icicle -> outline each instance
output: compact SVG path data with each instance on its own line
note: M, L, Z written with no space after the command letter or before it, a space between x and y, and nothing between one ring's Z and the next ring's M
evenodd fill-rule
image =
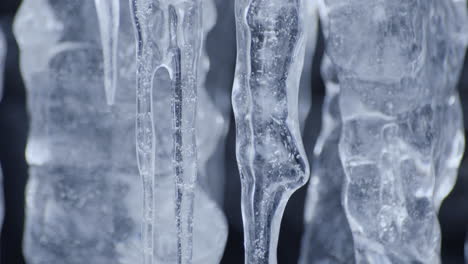
M149 26L151 7L150 5L152 1L144 0L130 0L136 33L137 61L137 85L136 89L137 101L136 134L137 158L139 170L143 183L143 225L142 230L143 252L143 264L154 264L154 258L153 254L154 246L154 235L153 231L154 215L154 194L155 184L154 180L155 168L155 144L154 125L152 107L152 76L155 69L153 65L153 50L149 47L148 38L152 33Z
M117 85L118 72L117 67L117 58L120 18L120 0L95 0L96 9L97 11L100 29L104 63L104 80L107 103L110 105L114 104L116 87Z
M198 75L198 63L203 35L201 20L201 2L197 0L176 1L169 0L163 1L131 0L137 36L137 59L138 63L137 82L137 135L140 172L144 180L145 196L145 230L143 238L145 242L145 259L148 264L153 260L154 240L153 226L154 218L154 169L154 125L152 103L153 74L160 68L168 71L172 88L173 168L175 180L175 205L178 243L177 248L178 263L192 263L192 252L194 192L196 182L197 160L195 133ZM155 83L156 95L161 87Z
M343 195L344 206L354 239L356 263L440 263L440 231L437 218L437 210L443 196L447 194L454 174L441 175L447 172L440 164L440 158L447 159L453 169L459 161L459 148L463 148L463 140L445 141L451 135L460 134L460 116L455 87L457 81L466 44L459 41L466 38L466 28L461 30L459 25L466 24L466 2L448 0L444 1L382 1L370 4L365 1L352 1L340 2L324 1L325 29L327 44L327 53L337 70L340 87L340 108L343 126L339 146L340 156L346 176Z
M245 264L276 264L276 253L280 224L286 203L293 192L305 183L309 175L308 164L301 140L298 116L298 98L299 80L303 65L304 47L304 23L305 9L301 1L291 0L236 0L237 41L238 45L236 72L232 98L236 121L237 149L237 159L242 182L242 209L244 224L245 254Z

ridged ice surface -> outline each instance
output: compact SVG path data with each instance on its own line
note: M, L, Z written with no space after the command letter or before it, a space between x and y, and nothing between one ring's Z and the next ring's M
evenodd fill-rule
M242 209L244 225L245 253L245 263L259 264L276 263L276 251L280 224L286 203L293 192L305 183L308 177L308 165L300 136L298 113L298 97L299 81L303 63L305 39L303 26L305 13L302 1L294 0L237 0L235 9L237 28L237 59L235 79L232 98L236 124L237 158L242 184Z
M24 253L29 264L58 264L107 263L130 264L143 263L141 238L142 206L142 186L138 170L135 152L135 75L136 69L134 32L128 0L120 0L121 16L117 57L119 62L117 75L119 87L113 106L107 106L104 85L104 61L97 13L94 0L71 1L28 0L23 2L14 24L14 30L21 52L21 70L26 84L31 125L26 154L30 169L30 177L27 188L26 228L24 238ZM162 131L155 140L158 149L157 178L159 178L157 208L159 220L155 263L177 263L177 233L175 223L175 198L174 177L172 172L171 109L171 91L167 85L168 96L156 96L152 98L153 104L166 110L154 116L158 123L167 126L155 126ZM196 193L194 224L194 263L216 263L221 258L226 238L227 229L225 220L219 208L206 191L197 186L193 189ZM201 156L213 156L211 147L201 145L199 149ZM203 119L198 112L197 119Z
M326 89L326 96L324 101L321 132L315 146L313 160L312 170L305 207L305 231L303 235L300 260L299 264L348 264L355 263L354 258L353 237L342 204L341 194L345 176L339 155L338 146L340 138L342 125L339 104L339 94L340 90L337 73L329 59L325 55L322 64L322 76L325 81Z
M440 263L440 232L436 214L439 204L452 187L464 143L461 127L458 97L455 87L462 65L468 32L467 27L466 2L449 0L439 1L375 1L353 0L349 1L325 0L323 6L326 17L324 25L327 44L327 53L337 70L340 88L340 108L343 124L339 150L346 177L344 189L344 205L353 235L356 263Z
M104 67L104 84L106 95L107 103L111 105L114 103L116 89L118 76L117 55L118 50L120 17L120 0L95 0L96 9L99 23L100 33L103 53Z

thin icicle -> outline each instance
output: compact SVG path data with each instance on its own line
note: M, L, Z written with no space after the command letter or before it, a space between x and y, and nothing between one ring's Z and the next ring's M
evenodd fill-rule
M97 11L100 29L104 63L104 80L107 103L111 106L114 102L118 76L117 65L117 57L120 16L120 0L95 0L96 9Z

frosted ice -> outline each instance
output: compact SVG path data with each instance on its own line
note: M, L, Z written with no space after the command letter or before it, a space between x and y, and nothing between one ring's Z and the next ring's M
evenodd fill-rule
M298 115L298 95L300 75L302 71L305 41L304 22L306 12L302 1L290 0L274 0L270 1L260 0L237 0L235 9L237 28L237 59L235 79L232 98L236 121L237 149L237 158L242 184L242 209L244 224L245 254L245 263L260 264L267 263L276 264L276 251L282 214L290 195L307 181L309 175L308 166L300 135Z
M14 29L21 51L21 69L27 88L31 127L26 154L30 169L30 178L27 188L27 218L24 245L24 252L29 264L82 264L84 259L90 263L111 263L128 264L143 263L141 242L142 190L135 154L135 40L128 0L120 1L121 8L118 53L118 76L119 92L115 94L114 106L107 106L104 85L104 61L94 0L72 1L27 0L23 3L15 20ZM160 179L158 192L161 199L157 200L159 223L156 252L158 263L177 263L177 235L175 223L175 198L174 177L171 169L172 143L170 139L171 122L170 95L151 98L153 104L164 107L165 111L154 115L159 125L167 125L169 130L162 130L155 142L158 147L158 164L156 177ZM227 228L224 216L206 191L196 186L194 234L194 263L216 263L221 258L226 238ZM209 156L211 149L200 145L201 156Z
M441 1L380 1L371 3L361 0L344 1L326 0L323 7L327 17L324 24L327 42L327 53L337 70L340 88L340 108L342 115L343 126L339 150L345 173L344 205L353 235L356 263L440 263L440 233L436 212L441 201L452 187L454 174L445 172L457 168L463 143L462 137L454 140L449 135L459 135L461 125L459 107L455 85L458 78L466 44L466 2L449 0ZM443 128L449 119L449 128ZM447 158L444 153L451 153Z
M302 239L302 246L299 264L354 263L353 238L342 204L341 193L345 177L338 151L338 146L342 126L339 105L339 85L336 71L328 58L324 56L322 64L322 74L326 87L326 96L324 101L321 133L315 145L312 170L305 208L305 232Z
M30 176L27 188L26 228L24 238L24 253L29 264L55 263L83 264L83 259L91 263L138 263L124 260L130 255L139 256L139 197L141 190L133 183L139 181L135 161L133 124L134 120L134 90L130 88L134 80L123 76L119 80L123 88L114 108L107 107L103 85L103 60L97 18L94 1L59 1L31 0L24 1L15 20L14 29L21 52L21 69L28 91L28 106L31 123L26 153L27 160L30 166ZM134 70L132 64L134 53L127 54L121 49L119 55L129 68Z
M96 9L99 23L104 62L104 80L107 103L111 105L114 103L118 70L117 69L117 59L120 16L120 0L95 0Z

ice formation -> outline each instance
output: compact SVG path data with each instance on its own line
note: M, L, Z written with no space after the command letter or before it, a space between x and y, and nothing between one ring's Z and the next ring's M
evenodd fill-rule
M116 106L111 109L106 103L103 75L103 61L96 10L93 0L82 1L66 0L57 1L45 0L28 0L23 2L15 20L14 29L21 52L21 69L28 92L28 106L31 122L26 154L30 169L30 176L27 188L26 228L24 238L24 253L29 264L48 264L59 263L74 264L83 263L84 259L91 263L139 263L127 260L133 256L139 256L139 203L140 185L134 184L138 179L134 148L134 105L133 78L124 75L118 80L123 88L116 99ZM128 62L122 72L134 72L134 53L120 50L121 60ZM129 15L126 28L131 29Z
M354 254L352 234L341 201L341 192L345 176L340 160L338 149L342 126L339 105L339 95L340 89L335 69L329 59L325 55L322 64L322 74L326 87L326 96L324 101L321 133L315 146L311 176L305 208L305 232L302 239L302 246L299 264L327 263L336 264L354 263Z
M345 1L325 0L323 8L326 17L324 25L327 44L327 53L337 71L340 89L339 102L343 128L339 145L339 154L345 171L344 206L354 239L356 263L440 263L440 232L436 214L438 206L453 184L453 174L445 171L456 170L463 147L463 136L460 132L461 123L456 85L466 44L466 2L453 0L435 1L380 1L371 3L360 0Z
M21 70L26 83L31 124L26 156L30 167L30 177L27 188L27 217L24 244L24 253L29 264L82 264L84 259L91 263L108 263L129 264L142 263L141 230L142 202L142 188L135 155L135 70L135 37L128 0L121 0L117 77L119 88L113 107L107 106L104 85L104 60L94 0L72 1L28 0L23 3L15 20L14 29L21 51ZM168 88L166 93L151 99L156 107L165 110L154 114L160 134L156 133L157 159L156 175L158 179L157 202L158 230L155 263L177 263L177 235L175 223L175 190L172 170L171 111L171 94ZM224 216L207 192L196 186L194 237L194 263L217 263L222 256L227 232ZM205 146L199 146L200 156L209 156L212 150ZM161 76L156 73L155 80Z
M299 81L303 63L305 38L304 29L304 17L306 13L302 1L290 0L236 0L237 42L237 62L232 99L236 123L236 151L242 186L242 210L244 225L245 263L256 264L277 263L276 253L280 224L285 207L290 195L307 181L309 174L308 162L301 141L298 116L298 99Z
M99 23L103 54L104 64L104 80L107 103L111 105L114 103L118 74L117 58L119 33L120 17L120 0L95 0L96 9Z
M4 78L5 62L6 58L7 46L6 39L3 31L1 27L0 28L0 101L3 94ZM2 185L3 179L2 172L0 166L0 231L2 226L4 214L3 183Z
M195 133L196 119L205 120L207 114L213 106L204 90L200 90L200 111L196 117L197 92L201 82L198 77L201 71L203 81L208 67L206 59L203 60L205 67L198 69L198 65L203 37L203 27L210 28L209 23L202 24L201 9L202 1L162 1L130 0L137 39L137 143L138 161L143 183L145 196L143 238L144 246L144 263L162 262L166 263L192 263L192 230L196 231L193 237L195 241L194 246L205 248L194 250L193 263L218 263L223 251L227 233L227 227L222 213L216 205L199 186L196 181L196 176L199 162L203 166L212 152L211 145L219 136L198 127L199 133ZM195 138L200 139L199 150L201 159L198 163ZM163 236L167 229L176 230L173 235ZM195 224L193 222L194 198L195 200ZM208 177L208 171L202 171L202 177ZM177 240L176 246L172 247L175 236ZM168 222L161 224L161 220L167 218ZM207 6L213 8L212 3L206 2ZM200 212L204 208L212 212ZM171 209L162 211L160 207ZM210 136L211 142L205 140ZM175 188L171 185L175 180ZM175 190L174 194L167 190ZM220 125L216 123L213 129ZM175 215L170 213L175 209ZM170 225L175 222L175 226Z

